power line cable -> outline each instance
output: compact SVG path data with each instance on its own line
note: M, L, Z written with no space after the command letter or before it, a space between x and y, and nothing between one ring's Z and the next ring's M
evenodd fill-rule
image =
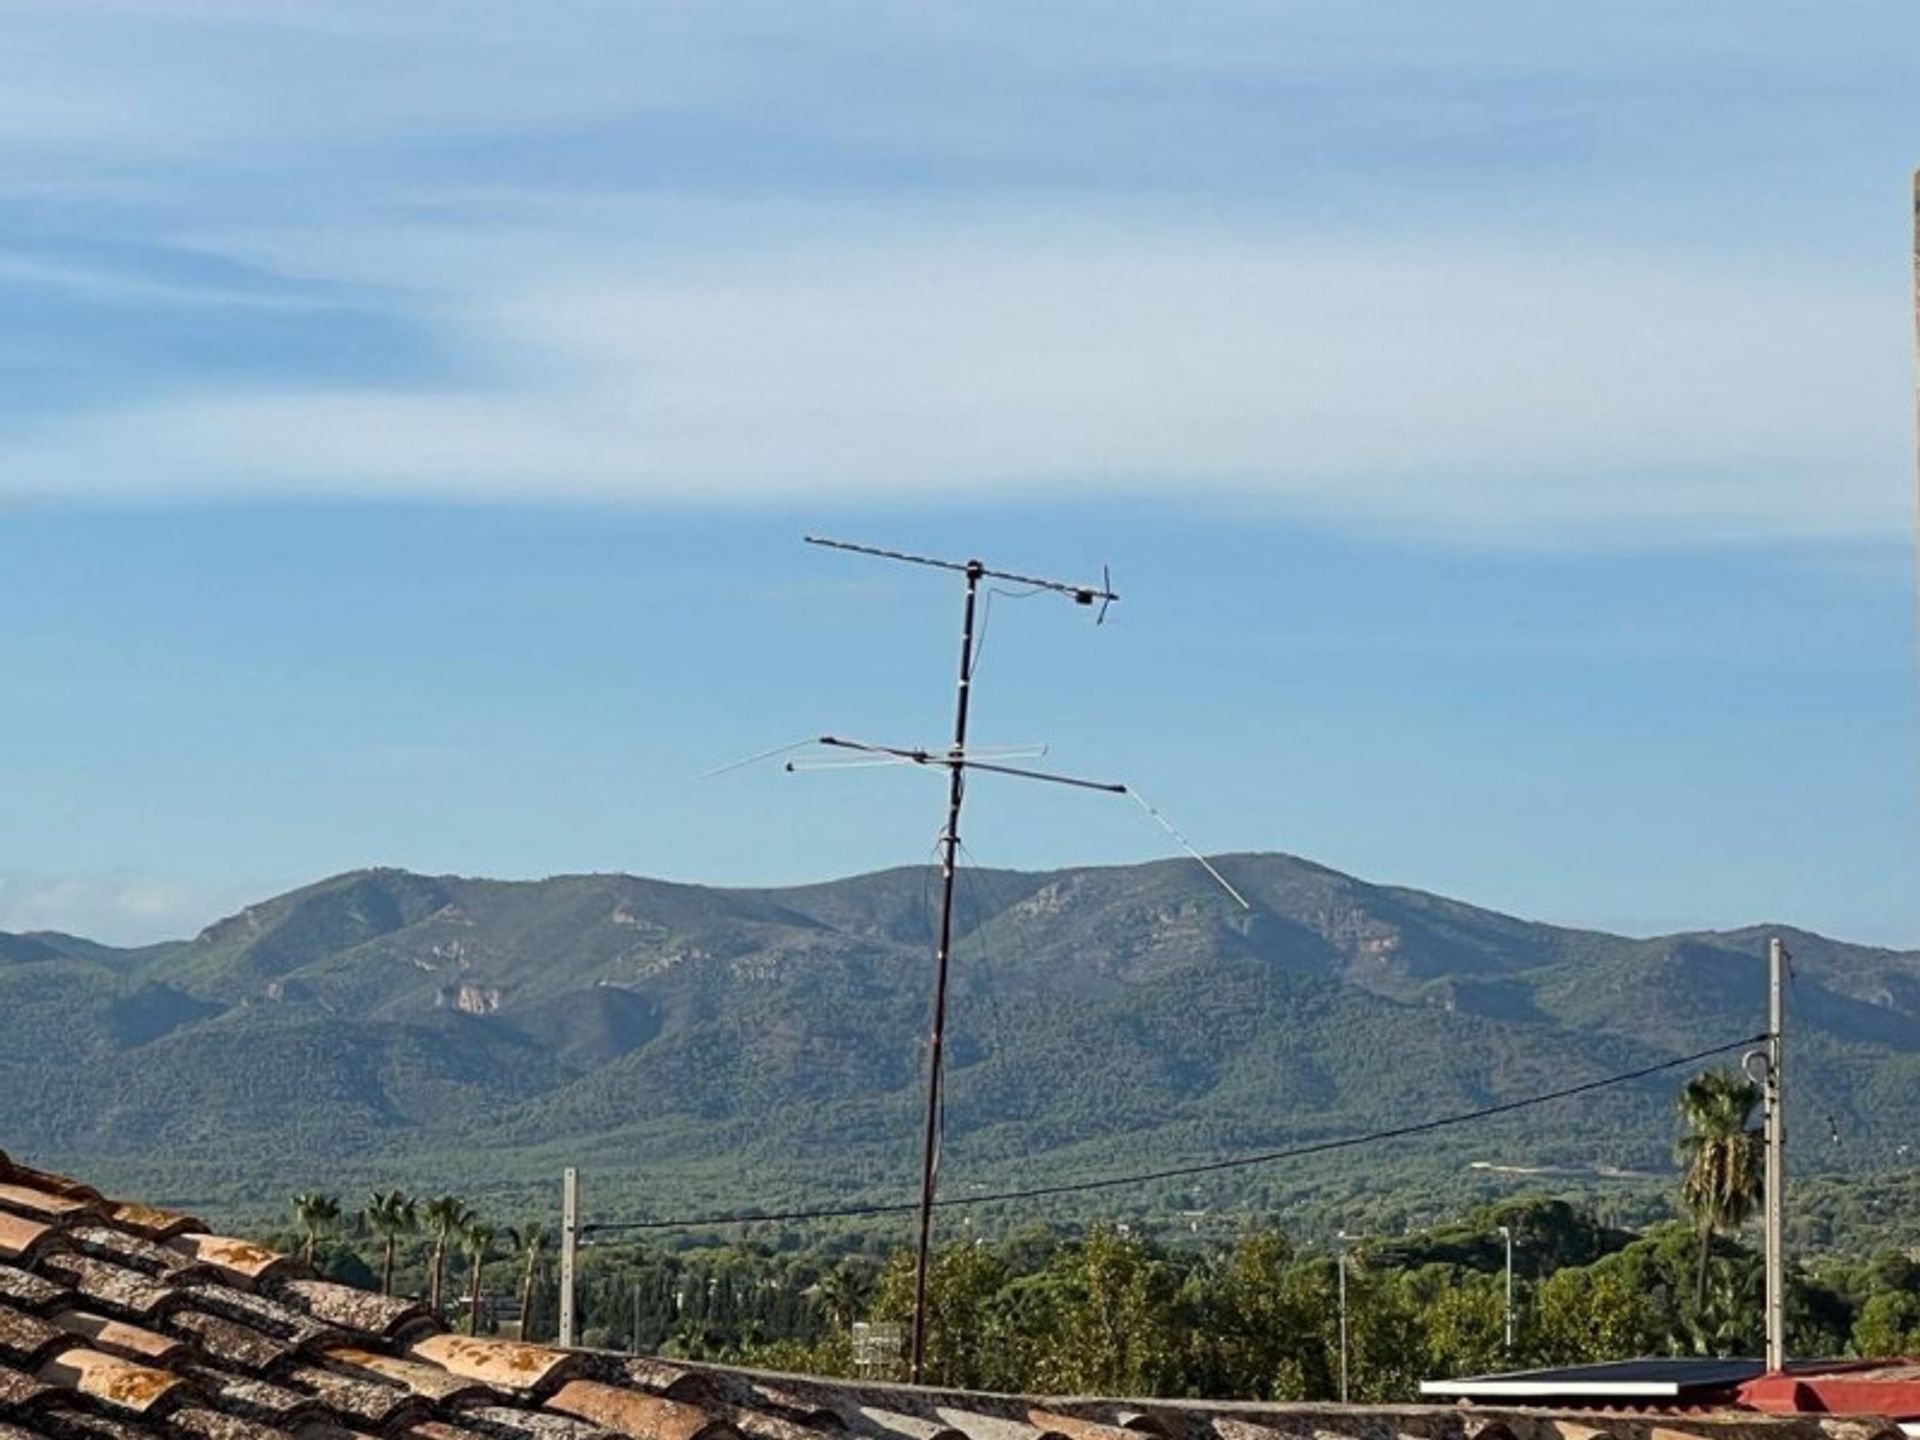
M1096 1179L1036 1186L987 1194L934 1198L936 1208L951 1208L1080 1193L1275 1163L1438 1131L1641 1080L1767 1040L1764 1032L1675 1058L1546 1093L1421 1122L1246 1156ZM582 1233L715 1227L722 1225L890 1215L916 1211L917 1201L877 1203L760 1214L736 1213L658 1220L598 1223L582 1227Z

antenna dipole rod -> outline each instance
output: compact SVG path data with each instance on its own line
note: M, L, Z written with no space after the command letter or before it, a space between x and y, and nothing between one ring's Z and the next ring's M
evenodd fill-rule
M953 561L815 536L804 536L804 543L970 575L976 585L981 578L996 578L1022 585L1061 593L1084 605L1099 601L1107 605L1121 598L1104 581L1097 585L1058 581L987 568L977 560Z

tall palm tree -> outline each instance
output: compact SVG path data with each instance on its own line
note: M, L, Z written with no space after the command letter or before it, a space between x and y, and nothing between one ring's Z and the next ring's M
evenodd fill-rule
M520 1339L531 1340L532 1308L535 1292L544 1268L544 1251L549 1238L544 1226L535 1224L519 1229L508 1229L508 1238L523 1260L523 1268L520 1295Z
M872 1295L871 1276L845 1263L821 1275L816 1288L818 1301L824 1314L836 1328L849 1331Z
M1761 1130L1751 1123L1752 1113L1761 1100L1761 1087L1736 1070L1712 1070L1688 1080L1678 1099L1678 1108L1688 1129L1677 1145L1677 1156L1684 1168L1680 1197L1696 1223L1700 1239L1696 1301L1701 1310L1706 1306L1710 1250L1716 1233L1736 1231L1751 1215L1760 1202L1764 1188L1764 1144Z
M368 1227L383 1243L381 1293L391 1296L393 1288L393 1277L398 1240L403 1236L415 1232L419 1227L418 1202L400 1190L371 1192L363 1214Z
M462 1231L461 1240L469 1261L468 1334L478 1335L479 1315L483 1271L497 1236L495 1226L473 1219Z
M342 1214L338 1197L315 1191L310 1191L295 1195L292 1202L298 1226L303 1236L303 1259L309 1267L314 1266L319 1239L337 1228Z
M440 1312L444 1296L448 1254L454 1242L474 1221L474 1213L456 1196L439 1196L426 1201L422 1209L425 1227L433 1236L429 1280L429 1306L436 1314Z

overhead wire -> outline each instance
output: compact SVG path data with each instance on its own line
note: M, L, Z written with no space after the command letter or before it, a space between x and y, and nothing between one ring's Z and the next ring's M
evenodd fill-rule
M1059 1182L983 1194L935 1197L934 1208L951 1208L1061 1196L1278 1163L1439 1131L1638 1081L1755 1044L1769 1037L1763 1032L1684 1055L1549 1092L1404 1125L1250 1155L1087 1180ZM911 1213L919 1208L917 1201L897 1201L764 1213L731 1213L666 1219L598 1223L582 1227L582 1234L718 1227L723 1225L832 1219Z

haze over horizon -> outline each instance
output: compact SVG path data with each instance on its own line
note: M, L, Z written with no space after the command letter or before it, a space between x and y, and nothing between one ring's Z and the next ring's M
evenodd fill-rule
M1137 784L1205 851L1270 849L1529 918L1643 934L1776 920L1863 942L1920 945L1910 236L1920 15L1894 2L1857 6L1845 24L1779 4L1554 12L1493 0L1426 15L1313 4L1027 8L548 6L117 0L92 16L33 0L0 14L0 45L20 60L0 104L0 929L58 928L120 943L178 936L271 893L366 863L498 877L612 870L725 885L830 877L921 860L940 815L927 776L702 771L812 732L938 744L947 730L957 591L939 578L803 549L806 530L1073 577L1111 565L1123 600L1104 627L1049 599L995 597L982 664L981 740L1050 743L1060 769ZM1129 807L980 780L965 830L976 863L1034 869L1162 857L1166 838Z

